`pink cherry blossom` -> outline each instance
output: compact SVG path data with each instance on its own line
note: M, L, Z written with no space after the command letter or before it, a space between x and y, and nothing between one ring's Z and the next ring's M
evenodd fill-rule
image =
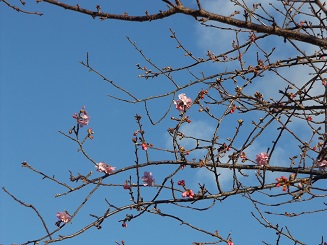
M175 106L177 110L181 111L185 111L183 110L190 108L192 104L192 100L190 98L185 95L185 93L182 93L178 95L179 99L176 101L174 101Z
M107 174L112 174L115 169L115 167L113 167L103 162L101 162L99 163L95 166L97 170L97 171L106 173Z
M178 100L176 101L174 101L175 106L177 110L182 111L184 111L184 103L182 101Z
M89 124L89 121L90 117L88 115L87 111L85 110L85 106L83 106L79 113L74 113L73 118L75 118L80 127L82 127Z
M142 181L144 182L144 186L154 186L155 180L153 177L151 172L144 172L144 176L142 176Z
M320 168L321 169L326 169L327 167L327 160L318 160L315 162L315 166Z
M186 191L182 193L182 197L186 197L193 198L194 196L194 192L192 190L188 189Z
M59 220L65 223L68 223L71 219L70 215L66 212L57 212L57 213L56 215Z
M148 147L147 143L142 143L142 150L147 150L148 148Z
M268 154L264 152L261 153L257 155L256 154L256 159L257 165L262 166L267 165L268 163Z
M183 100L183 102L187 108L190 108L192 101L190 98L185 95L185 93L181 93L180 95L179 93L179 98L182 102Z

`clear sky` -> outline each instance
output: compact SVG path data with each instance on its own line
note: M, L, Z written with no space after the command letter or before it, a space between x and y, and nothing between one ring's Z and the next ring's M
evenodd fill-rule
M172 38L169 28L173 29L184 44L197 56L205 56L208 49L217 53L223 48L231 46L232 35L221 36L197 24L192 18L180 16L149 23L138 23L94 20L90 17L57 8L42 2L38 4L28 3L27 9L44 13L43 17L18 13L0 3L0 133L0 186L5 188L19 199L36 207L40 212L51 230L55 229L56 212L66 210L73 212L89 193L92 188L54 199L55 194L65 192L63 188L22 167L21 163L25 161L38 170L69 183L69 172L85 174L92 170L94 176L101 176L90 162L77 151L78 146L57 131L68 132L75 122L71 115L85 105L90 117L90 125L95 133L93 140L86 143L86 151L96 162L105 161L119 169L134 164L135 158L132 138L137 126L134 119L136 113L143 115L143 123L148 141L158 147L171 147L166 129L175 125L168 119L179 114L173 109L164 121L156 127L151 126L142 105L119 102L107 96L108 94L129 99L82 65L79 61L85 61L87 51L90 64L101 73L126 88L140 98L165 92L172 88L171 84L163 78L145 80L137 78L140 72L135 65L149 66L125 37L130 37L147 56L160 67L170 66L175 67L189 62ZM72 240L66 240L61 244L112 244L123 239L127 245L168 244L190 244L194 241L211 241L209 237L181 225L178 221L147 214L129 223L124 229L118 221L134 211L126 211L106 220L101 230L92 228ZM206 213L162 205L160 209L183 216L192 224L200 226L213 232L217 229L225 238L231 232L235 244L260 244L262 240L275 245L276 237L274 232L259 225L250 212L252 205L245 197L230 197ZM22 243L46 234L41 224L32 209L21 206L1 189L0 194L0 244ZM88 214L102 215L107 208L104 197L116 205L129 203L128 191L119 188L104 188L96 193L74 220L58 233L64 235L78 230L93 220ZM269 216L274 223L284 221L293 234L309 244L318 244L326 233L326 212L295 218ZM150 13L166 7L161 1L110 1L101 7L120 13L143 14L145 3ZM201 117L196 110L190 112L193 122L184 128L185 132L209 138L214 129L212 122ZM185 169L177 178L184 179L195 190L198 182L205 183L209 188L214 186L212 178L202 170ZM150 104L150 113L157 121L169 106L169 99L154 101ZM296 147L286 145L276 150L287 157L273 156L282 164ZM162 181L167 169L152 166L143 170L152 172L158 182ZM272 139L268 135L253 146L254 150L248 154L253 157L256 153L267 150L261 143ZM314 201L309 208L304 204L296 207L295 211L325 208ZM111 183L122 184L133 171L121 176L113 176ZM173 157L150 151L151 160L171 159ZM210 65L202 69L209 72L220 71L227 67ZM224 184L226 188L232 186L230 173L226 170ZM175 77L182 84L188 82L191 78L181 74ZM291 204L275 211L280 213L294 211ZM155 190L144 189L144 198L150 199ZM188 88L184 92L194 99L198 92ZM267 85L258 84L254 89L260 89L268 93ZM230 127L235 128L236 115ZM228 128L221 137L228 137ZM299 79L300 74L288 74ZM146 161L143 153L139 162ZM283 244L292 244L282 238ZM286 52L286 45L279 53ZM264 206L263 210L275 210ZM278 175L271 175L271 181Z

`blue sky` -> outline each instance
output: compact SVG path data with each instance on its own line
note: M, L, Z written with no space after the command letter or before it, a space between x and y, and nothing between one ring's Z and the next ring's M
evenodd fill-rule
M88 51L90 64L104 75L136 94L140 98L167 91L172 88L168 81L162 78L145 80L137 78L141 71L136 69L136 64L149 66L125 37L130 37L147 56L160 67L169 66L175 67L189 62L170 36L169 28L173 29L186 47L190 48L196 56L205 56L208 48L216 53L231 44L231 35L219 36L196 24L192 18L180 16L150 23L131 23L108 20L104 21L94 20L90 17L67 11L42 3L36 5L29 3L26 8L45 13L42 17L18 13L8 8L4 4L0 5L0 51L1 147L0 184L22 201L34 205L40 212L51 230L55 229L56 212L66 210L73 212L92 189L90 188L59 198L54 198L55 194L65 192L63 188L22 167L21 162L26 161L35 168L68 183L69 172L85 174L92 170L94 176L101 176L90 162L77 151L78 146L57 131L67 132L75 123L71 115L85 105L91 117L90 124L95 133L94 140L86 143L85 149L96 162L106 161L118 169L135 163L134 146L131 140L133 132L138 128L133 116L137 113L143 115L143 124L148 142L158 147L171 147L166 129L175 125L168 117L178 115L178 111L172 110L164 121L156 127L152 127L141 104L129 104L116 101L105 95L125 96L79 63L84 60ZM124 239L127 245L160 244L190 244L194 241L211 241L209 237L180 225L177 221L148 214L134 220L124 229L118 221L126 215L128 211L106 220L101 231L92 228L72 240L66 240L61 244L111 244ZM262 228L250 214L252 205L245 197L230 197L207 212L199 212L162 205L161 210L183 216L191 223L213 232L217 229L224 238L231 232L235 244L260 244L263 240L274 245L276 237L273 231ZM39 237L45 233L40 221L31 209L21 206L1 190L0 195L0 244L22 243ZM129 203L128 192L120 188L103 188L97 191L78 216L59 233L64 235L78 230L93 220L88 213L100 215L107 209L104 197L116 205ZM309 244L318 244L326 233L324 222L326 216L325 212L296 218L268 216L274 222L285 222L294 234ZM206 120L193 107L190 111L193 122L182 129L187 133L209 138L215 127L214 121ZM160 1L149 4L145 1L125 1L126 5L112 1L102 6L120 12L143 13L142 5L147 4L149 12L165 8ZM184 179L195 190L198 182L206 183L206 187L213 188L212 178L203 170L184 169L174 180ZM309 208L306 203L291 204L279 209L266 207L262 209L282 213L291 210L299 211L323 208L319 200L313 202ZM168 108L169 98L150 103L151 113L156 121L163 115L163 108ZM286 157L274 156L277 161L288 165L287 159L297 146L286 146L287 142L276 150ZM265 143L271 141L271 135L259 139L248 153L253 158L257 152L266 151ZM143 170L152 172L158 182L162 181L165 173L171 172L172 168L149 166ZM229 130L233 131L237 120L241 115L236 114L227 120L221 137L228 137ZM110 178L111 183L122 184L134 171ZM172 155L150 151L151 160L172 159ZM227 69L213 64L205 66L205 72L211 73ZM190 80L189 74L181 73L174 78L182 84ZM231 173L223 171L225 189L231 186ZM187 88L184 92L194 99L202 86L197 86L197 90ZM150 199L156 190L142 188L144 197ZM261 89L269 93L271 89L265 85L259 84L252 89ZM140 163L145 161L144 152L140 152ZM297 79L302 75L292 73L293 79ZM284 239L282 244L292 244ZM185 141L185 147L193 144ZM277 175L271 175L270 180L274 179Z

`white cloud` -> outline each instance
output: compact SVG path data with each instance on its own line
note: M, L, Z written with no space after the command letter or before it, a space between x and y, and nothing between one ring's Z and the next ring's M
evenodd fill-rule
M187 124L183 124L180 130L185 136L191 136L196 138L201 139L211 140L212 137L214 132L214 127L209 124L208 122L204 121L192 121L191 123ZM195 147L196 145L196 141L197 140L184 138L184 139L179 142L185 147Z
M193 185L198 185L198 183L205 184L206 187L209 191L216 187L216 182L214 173L203 167L203 168L198 169L195 176ZM219 182L222 188L226 188L229 187L229 189L232 185L233 175L233 171L226 169L219 168L218 167L217 172L219 175Z
M225 51L232 48L232 42L235 38L235 31L224 30L223 32L214 28L208 27L204 27L203 25L197 24L196 27L196 32L198 36L197 43L199 47L204 49L204 51L209 50L217 54ZM208 11L226 16L229 16L235 12L233 11L240 11L240 14L235 17L238 18L243 18L243 10L239 6L235 6L235 4L230 1L212 0L205 0L201 2L203 8ZM211 24L221 27L226 28L231 28L231 26L221 23L214 22L214 24L207 20L206 24L210 25ZM249 7L252 7L252 4L256 2L255 0L251 0L246 2Z
M205 121L200 121L192 120L192 122L188 124L186 123L181 126L180 131L181 132L186 136L190 136L194 138L210 140L212 138L214 130L214 127L207 122ZM182 146L186 149L194 148L196 145L196 140L194 139L188 138L184 138L180 140L179 139L179 144ZM171 149L172 149L172 137L168 135L168 132L165 137L166 139L166 148ZM200 150L195 153L197 158L198 157L202 157L203 154L205 154L203 150Z

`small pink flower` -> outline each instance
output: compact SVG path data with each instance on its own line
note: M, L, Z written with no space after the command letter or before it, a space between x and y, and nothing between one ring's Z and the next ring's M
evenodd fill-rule
M228 245L233 245L235 244L231 241L233 240L229 240L227 244Z
M142 143L142 150L147 150L148 148L148 147L147 143Z
M57 217L61 222L68 223L71 219L70 215L66 212L57 212L56 217L57 215Z
M154 186L155 180L153 177L151 172L144 172L144 176L142 176L142 181L144 182L144 186Z
M230 113L233 114L236 110L236 108L237 110L236 105L233 104L230 110Z
M321 169L326 169L327 167L327 160L318 160L315 162L315 166L320 168Z
M83 106L79 113L74 113L73 118L75 118L80 127L82 127L89 124L89 121L90 117L88 115L87 111L85 110L85 106Z
M241 152L240 156L242 159L246 159L247 157L245 152Z
M101 162L99 163L95 166L97 170L97 171L106 173L107 174L112 174L115 169L115 167L113 167L104 163L105 162Z
M194 196L194 192L192 190L188 189L186 191L182 193L182 197L186 197L193 198Z
M184 94L186 93L182 93L178 95L179 99L176 101L174 101L175 106L177 110L182 111L183 111L191 107L192 103L192 100L188 97Z
M174 101L175 106L177 110L182 111L184 111L184 103L182 101L178 100L176 101Z
M187 108L190 108L192 101L190 98L185 95L185 93L181 93L180 95L179 93L179 98L182 102L183 100L183 102Z
M257 165L261 166L269 164L268 163L268 154L263 152L261 153L257 155L256 154L256 159Z

